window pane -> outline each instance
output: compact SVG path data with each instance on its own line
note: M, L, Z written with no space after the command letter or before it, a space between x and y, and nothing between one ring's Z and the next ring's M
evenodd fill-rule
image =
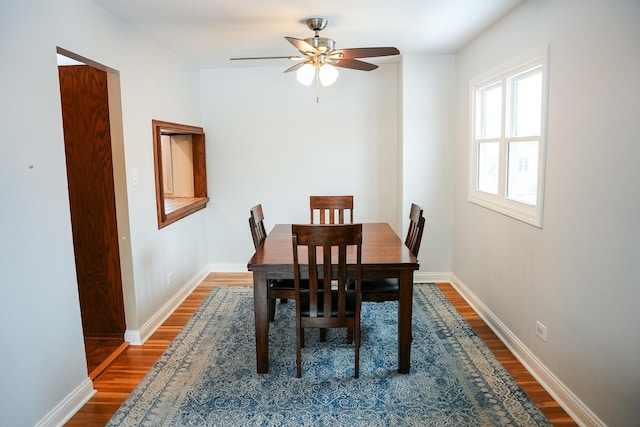
M498 85L480 90L479 95L480 102L478 106L477 118L478 128L477 134L482 138L496 138L501 136L502 108L502 86Z
M511 199L532 205L536 205L538 174L538 141L528 141L524 142L510 142L508 145L508 168L507 197Z
M495 142L489 143L480 143L478 147L478 190L493 194L498 194L499 172L499 143Z
M513 102L513 112L514 116L513 125L514 127L512 136L539 136L541 125L541 111L542 107L541 103L542 95L542 75L540 71L523 75L512 80Z

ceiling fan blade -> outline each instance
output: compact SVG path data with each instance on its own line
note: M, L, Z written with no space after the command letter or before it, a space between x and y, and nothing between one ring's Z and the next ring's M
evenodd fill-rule
M310 62L311 61L303 61L305 62L300 62L285 70L284 73L292 72L297 70L303 66L304 65Z
M303 40L291 37L285 37L294 47L306 55L316 55L320 53L315 47Z
M251 60L270 59L283 59L298 60L305 59L305 57L299 56L267 56L265 57L244 57L230 58L230 60Z
M365 71L371 71L377 69L378 65L373 64L355 59L342 59L337 62L332 64L337 67L347 68Z
M394 47L372 47L368 48L355 48L341 49L331 54L339 57L341 53L343 59L364 58L398 55L400 53L398 49Z

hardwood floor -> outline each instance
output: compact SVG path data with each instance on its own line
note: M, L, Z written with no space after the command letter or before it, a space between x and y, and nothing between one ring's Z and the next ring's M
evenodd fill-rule
M66 425L71 426L104 426L188 321L214 287L219 286L249 286L253 283L251 273L211 273L205 279L152 336L141 346L128 346L94 381L94 387L97 391L93 398L82 407ZM577 425L509 351L491 330L449 283L437 283L438 287L467 321L510 373L551 422L555 426L573 426Z
M578 425L524 367L473 309L449 283L437 283L436 285L479 336L500 362L551 422L555 426L574 426Z
M86 357L89 375L89 378L93 380L99 376L111 363L113 359L120 355L129 345L129 343L124 342L122 338L117 339L109 338L89 338L85 337L85 347Z

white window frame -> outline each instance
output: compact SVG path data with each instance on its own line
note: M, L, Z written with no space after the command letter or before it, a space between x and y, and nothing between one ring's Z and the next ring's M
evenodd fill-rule
M468 201L514 218L542 229L543 217L544 185L546 155L546 141L548 100L548 68L549 48L547 44L484 74L470 80L470 133L468 179ZM510 103L509 80L537 67L541 67L542 86L541 103L541 127L539 135L525 136L510 136L512 126L509 113ZM506 198L507 185L508 155L508 143L519 141L538 141L537 201L533 205ZM483 139L480 135L476 135L477 129L476 117L477 113L476 96L480 90L496 84L502 84L502 113L501 133L500 137ZM499 142L499 167L498 190L497 195L478 190L478 148L481 142Z

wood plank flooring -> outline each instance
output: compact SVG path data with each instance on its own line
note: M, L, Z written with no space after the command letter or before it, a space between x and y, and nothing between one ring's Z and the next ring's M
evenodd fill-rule
M212 289L217 286L252 286L252 273L211 273L205 279L152 336L141 346L128 346L94 381L94 387L97 391L93 398L82 407L66 425L86 427L91 426L104 426L192 316ZM509 351L491 330L449 283L438 283L438 287L467 321L510 373L551 422L555 426L573 426L577 425Z
M437 283L436 285L479 336L500 362L551 422L555 426L574 426L578 425L526 369L473 309L455 289L450 283Z

